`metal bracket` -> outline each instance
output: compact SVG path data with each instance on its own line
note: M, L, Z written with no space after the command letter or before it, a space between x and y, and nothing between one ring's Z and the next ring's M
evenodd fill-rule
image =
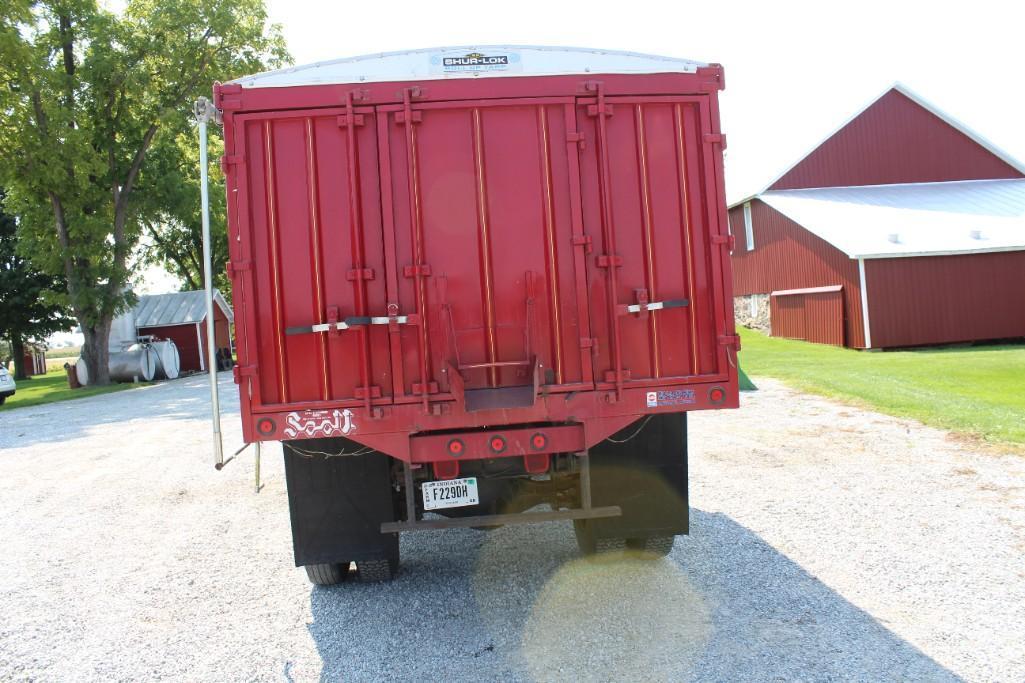
M227 276L231 279L234 280L240 273L251 270L253 265L252 261L245 260L236 262L231 261L227 262L225 268Z
M719 133L706 133L703 137L704 142L708 144L720 144L724 151L727 147L725 134Z
M583 246L585 254L591 254L593 247L593 241L591 236L587 235L576 235L571 238L571 244L575 246Z
M234 383L240 384L242 378L255 376L257 373L257 365L235 365L232 370Z
M235 83L221 84L223 83L215 83L213 88L214 92L214 105L219 111L212 120L219 124L221 123L221 112L230 112L241 108L242 104L240 96L242 92L242 88L241 84Z
M431 381L427 383L427 394L435 394L439 392L439 384L435 381ZM418 383L412 383L411 388L413 394L424 394L424 387L423 383L416 382Z
M409 118L414 123L422 123L423 113L421 110L415 110L410 113ZM406 123L406 117L405 112L401 111L395 112L395 123L402 124Z
M347 114L343 115L339 115L336 119L337 127L347 127L351 125L358 126L363 126L365 123L365 118L363 114L353 114L351 117Z
M425 263L424 264L414 265L407 265L403 267L403 276L407 278L422 277L429 277L432 273L431 266Z
M237 154L230 155L224 154L220 160L220 167L224 175L227 176L229 172L230 167L244 162L244 156Z
M611 116L614 111L614 106L605 101L603 82L597 81L589 81L584 83L583 88L585 92L592 92L596 94L597 99L597 103L588 105L587 111L587 115L592 117L600 115L605 116Z
M711 243L719 245L727 245L729 251L733 251L735 247L735 237L731 234L724 235L720 234L716 234L711 237Z
M347 272L346 277L348 281L363 280L373 280L375 277L375 271L371 268L364 268L360 269L352 269Z
M737 335L719 335L718 340L720 345L729 346L733 346L738 352L741 348L741 338Z
M616 383L620 380L625 381L629 381L631 378L631 373L629 369L622 369L618 375L615 370L607 370L604 375L604 381L609 384Z
M361 400L365 398L369 388L369 396L372 398L380 398L382 394L380 386L374 385L368 386L370 387L360 386L355 388L354 397Z

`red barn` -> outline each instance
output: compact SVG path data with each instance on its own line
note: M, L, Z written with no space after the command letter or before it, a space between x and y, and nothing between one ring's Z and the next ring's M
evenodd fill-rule
M770 324L773 335L858 348L885 348L1025 337L1025 167L962 124L899 85L892 87L755 195L729 205L730 226L736 242L732 260L736 307L740 321Z
M181 372L206 370L206 311L204 291L187 291L174 293L141 296L133 312L137 336L151 335L160 339L173 340L179 351ZM230 358L230 326L233 322L232 312L220 293L214 290L215 341L220 355Z

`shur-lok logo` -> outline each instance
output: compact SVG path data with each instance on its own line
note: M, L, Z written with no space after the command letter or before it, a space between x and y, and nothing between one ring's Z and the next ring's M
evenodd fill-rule
M499 68L509 65L509 59L508 55L487 55L477 52L472 52L462 56L443 57L443 64L446 69L475 68L489 67L494 68Z

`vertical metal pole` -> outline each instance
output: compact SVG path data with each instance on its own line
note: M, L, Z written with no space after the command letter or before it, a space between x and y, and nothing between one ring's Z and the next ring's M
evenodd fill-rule
M258 441L254 445L255 481L255 492L259 494L261 486L260 479L261 449L262 443Z
M212 103L204 96L196 101L194 110L199 129L202 225L204 278L206 311L207 351L211 398L211 411L215 467L220 470L224 464L223 449L220 420L219 399L217 380L217 366L212 277L210 224L209 213L207 131L207 124L215 112Z
M404 474L405 496L407 517L407 521L411 523L416 522L415 491L415 486L411 464L408 462L404 462Z
M581 505L583 510L590 510L592 507L591 484L589 454L585 451L577 454L580 466L580 483Z

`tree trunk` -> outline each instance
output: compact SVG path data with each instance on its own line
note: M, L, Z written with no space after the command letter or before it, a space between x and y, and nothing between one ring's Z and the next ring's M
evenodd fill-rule
M14 377L16 381L26 380L24 357L25 352L23 340L19 334L14 334L11 338L11 349L14 372Z
M83 324L81 328L85 341L80 355L85 362L88 373L88 385L104 386L110 384L109 365L109 351L108 347L111 323L111 319L106 317L96 325L88 326Z

